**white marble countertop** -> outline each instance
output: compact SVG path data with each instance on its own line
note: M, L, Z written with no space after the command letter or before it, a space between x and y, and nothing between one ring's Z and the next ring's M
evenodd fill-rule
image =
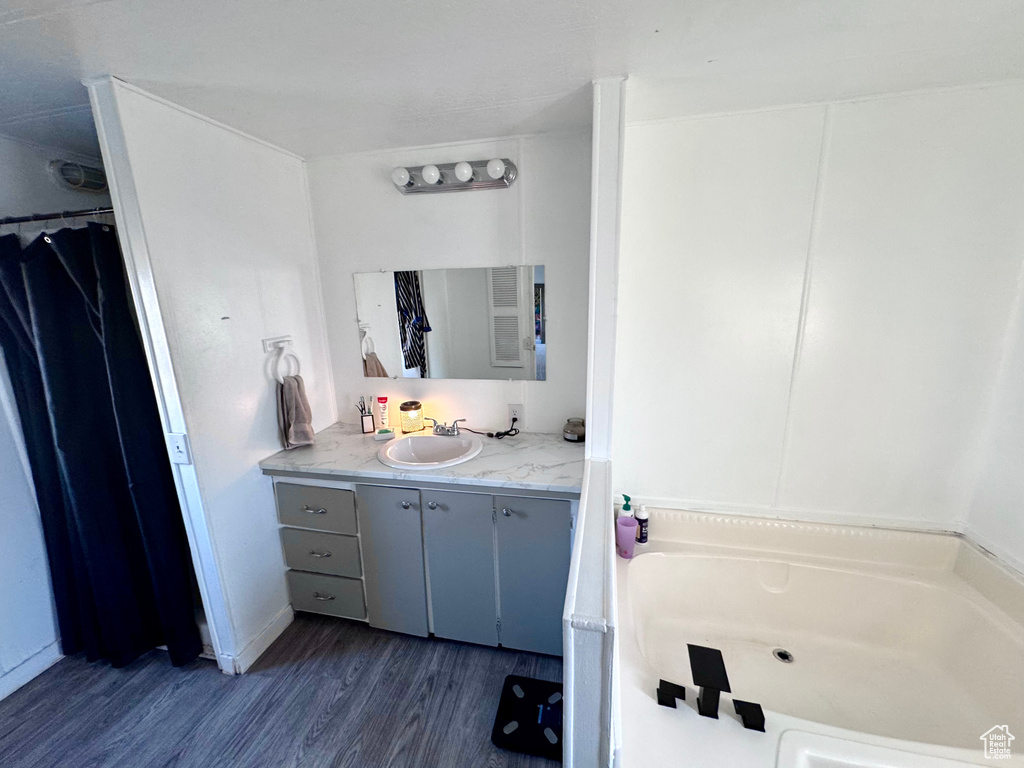
M584 445L566 442L560 434L523 433L499 440L482 436L483 449L479 455L465 463L441 469L404 471L386 466L377 459L377 452L384 443L375 440L372 434L362 435L358 427L337 423L316 434L316 444L277 453L260 462L259 466L265 472L276 474L287 473L379 480L397 480L574 493L581 492L584 467Z

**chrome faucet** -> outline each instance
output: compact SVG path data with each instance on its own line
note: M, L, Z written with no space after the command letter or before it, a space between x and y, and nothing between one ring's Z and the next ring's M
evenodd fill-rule
M433 426L432 431L434 435L451 436L458 436L459 434L458 422L467 420L465 419L457 419L452 422L451 426L449 426L445 423L439 423L434 419L425 416L426 421L432 422Z

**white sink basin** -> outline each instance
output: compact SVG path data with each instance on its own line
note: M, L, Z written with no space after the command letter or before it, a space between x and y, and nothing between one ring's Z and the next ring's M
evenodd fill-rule
M470 434L461 434L457 436L423 435L413 435L387 442L378 452L378 459L384 464L393 468L409 470L423 470L450 467L467 461L478 455L482 449L482 443L478 436Z

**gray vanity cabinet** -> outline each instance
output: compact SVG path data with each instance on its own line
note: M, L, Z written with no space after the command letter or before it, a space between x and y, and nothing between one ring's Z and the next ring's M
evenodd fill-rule
M486 494L422 490L424 547L434 635L440 637L493 646L498 644L494 549L494 517L493 496Z
M423 552L423 536L420 511L420 495L419 490L368 485L358 485L356 497L364 560L363 567L369 625L376 627L421 636L428 636L428 624Z
M507 647L556 655L562 655L562 629L561 622L570 561L571 517L570 503L566 501L508 496L495 496L498 575L501 624L500 629L501 644Z

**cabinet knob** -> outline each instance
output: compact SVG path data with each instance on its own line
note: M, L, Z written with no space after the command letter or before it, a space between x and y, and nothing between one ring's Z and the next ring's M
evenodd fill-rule
M430 510L436 510L438 506L437 502L431 501L427 505Z
M310 550L309 553L312 556L316 558L328 558L332 556L332 554L330 551L326 551L319 553L314 550Z
M508 508L503 508L501 511L504 516L509 517L512 515L512 511Z
M335 595L322 595L318 592L314 592L314 598L319 601L330 601L335 599Z
M327 513L325 508L316 509L316 511L307 505L303 505L303 510L308 513L322 515Z
M404 501L400 503L402 508L407 510L411 508L411 504L407 501Z

